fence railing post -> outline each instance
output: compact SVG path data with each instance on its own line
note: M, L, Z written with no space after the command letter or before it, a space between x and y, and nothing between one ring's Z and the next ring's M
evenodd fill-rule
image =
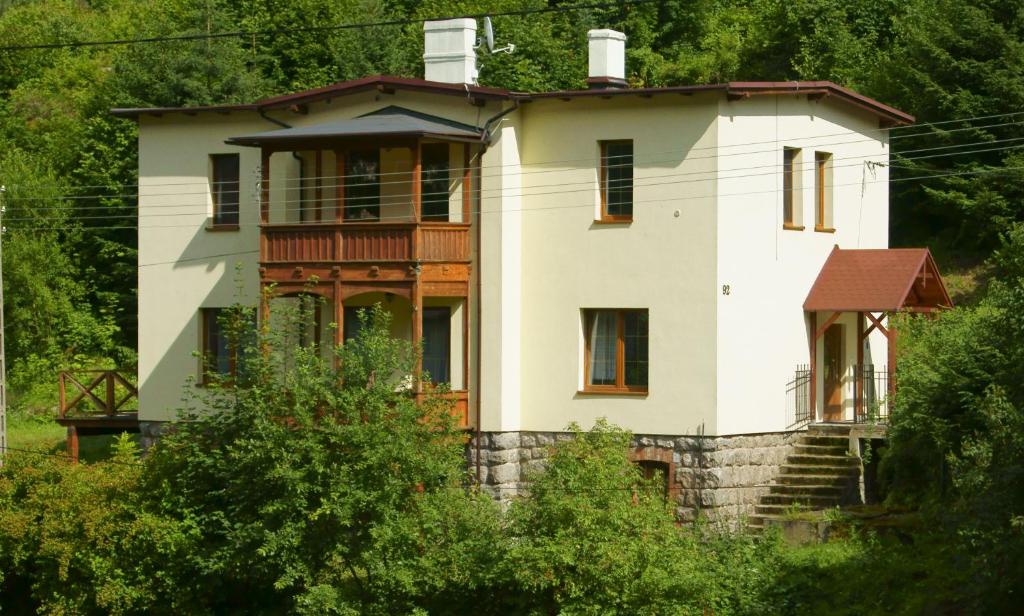
M67 410L66 401L66 380L64 371L60 371L58 375L59 414L59 418L65 418Z
M116 399L115 398L115 388L114 371L107 371L106 375L106 405L105 414L111 416L115 414Z

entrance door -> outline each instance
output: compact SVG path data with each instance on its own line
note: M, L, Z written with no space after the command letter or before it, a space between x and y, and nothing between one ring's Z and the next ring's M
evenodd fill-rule
M833 324L828 327L823 338L824 408L824 421L842 421L843 402L842 381L845 370L843 342L843 325Z

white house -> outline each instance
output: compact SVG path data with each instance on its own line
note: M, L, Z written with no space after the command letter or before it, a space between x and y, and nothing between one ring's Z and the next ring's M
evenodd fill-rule
M259 302L261 285L276 283L280 297L312 289L327 300L316 337L343 339L354 309L381 301L394 315L395 334L425 340L424 366L436 379L451 382L464 425L477 433L469 456L484 484L513 490L552 436L573 420L586 427L602 416L637 433L637 458L666 468L682 509L701 507L708 472L719 470L712 506L748 512L793 447L793 431L811 422L853 421L884 410L884 376L889 355L884 313L909 307L924 311L949 302L928 251L888 252L888 128L914 120L906 114L829 82L742 83L631 89L624 79L624 35L606 30L590 32L590 89L523 94L475 85L475 21L463 19L425 24L425 80L376 76L246 104L113 110L139 125L139 422L145 435L174 418L186 382L204 380L197 350L212 357L220 370L232 369L217 332L216 311L236 301L236 264L240 264L246 302ZM687 461L706 452L715 460L701 464Z

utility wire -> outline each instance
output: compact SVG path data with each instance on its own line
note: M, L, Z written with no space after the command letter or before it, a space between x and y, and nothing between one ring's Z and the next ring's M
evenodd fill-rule
M771 163L761 165L720 169L713 171L694 171L644 176L633 181L642 187L645 180L708 175L715 174L715 176L694 181L707 181L713 179L731 179L774 174L784 164ZM1021 145L948 152L929 156L908 157L902 154L926 152L1023 141L1024 137L1011 138L915 149L893 155L900 162L1019 149ZM49 197L17 197L15 201L81 200L94 199L135 199L165 197L210 196L209 189L198 192L179 192L130 195L65 195ZM319 188L323 193L328 193L322 200L332 199L329 193L337 187L333 184L322 180L335 180L354 177L366 178L366 174L341 176L325 176L285 179L285 190L315 190L315 180L321 180ZM867 161L897 169L915 167L867 160L862 154L842 157L831 157L833 168L857 167ZM343 184L348 189L363 187L382 187L392 185L408 186L411 182L410 171L374 174L376 176L401 174L408 179L379 182L356 182ZM532 185L527 188L543 188L593 184L592 177L576 182ZM205 204L157 204L142 206L148 209L157 207L174 208L206 208ZM544 170L538 171L548 173L584 174L590 169L579 168L575 169ZM107 212L115 206L98 205L74 207L74 211L98 209ZM815 168L816 161L809 160L793 166L800 172ZM494 187L474 189L474 194L493 193L503 193L506 189ZM315 198L275 200L277 204L316 202ZM44 206L32 207L32 211L57 210L71 212L67 207ZM771 169L768 173L757 174L721 175L728 173L735 174L746 170ZM413 193L386 194L387 199L412 197ZM481 181L499 177L515 177L514 173L503 176L482 174ZM717 156L687 158L683 162L705 159L717 159ZM846 165L836 165L836 161L857 161ZM240 194L242 190L234 191L223 191L223 194ZM652 160L632 165L652 165ZM193 185L209 184L209 181L196 181ZM779 150L768 150L761 153L777 153ZM151 216L176 215L172 214L147 214ZM448 168L449 173L461 168ZM280 186L276 180L271 186ZM587 159L592 163L600 163L592 159ZM618 165L605 165L610 169ZM136 216L129 212L123 216ZM78 219L89 219L88 215ZM528 171L517 175L533 173ZM133 209L137 206L127 206Z
M403 26L417 24L429 21L439 21L463 18L479 19L489 17L523 16L548 13L560 13L583 10L610 9L654 3L662 0L619 0L615 2L609 2L570 6L560 6L499 12L412 19L401 19L322 26L313 26L257 30L243 30L223 32L148 37L131 39L116 39L100 41L80 41L74 42L0 46L0 51L15 52L19 51L129 45L235 38L250 38L261 36L301 33L320 33L390 26Z
M79 226L31 226L11 227L7 230L50 232L91 232L103 230L124 230L133 229L151 231L157 229L175 229L196 228L197 223L176 225L155 225ZM870 180L831 185L834 187L845 186L860 186L885 182L891 183L963 176L982 175L1024 170L1024 166L1014 166L970 171L954 172L884 180ZM747 192L678 196L660 199L646 199L634 200L633 204L672 204L695 199L700 199L771 194L784 192L784 189L767 189ZM478 215L491 214L526 213L569 209L594 208L594 202L581 204L494 210L475 210L470 213ZM398 222L413 223L409 216L397 216L393 217L380 217L366 222L370 224L391 220ZM239 227L259 227L262 223L239 223ZM299 226L304 223L281 223ZM562 194L557 192L545 193L551 195ZM317 228L312 223L310 228ZM143 264L138 267L143 267L148 264ZM346 222L358 222L350 220Z

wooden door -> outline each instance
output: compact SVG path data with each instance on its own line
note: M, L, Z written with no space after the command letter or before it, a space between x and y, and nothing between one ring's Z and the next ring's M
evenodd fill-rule
M824 421L842 421L843 393L842 388L845 369L843 342L843 327L837 323L829 326L824 335L823 349L824 401Z

